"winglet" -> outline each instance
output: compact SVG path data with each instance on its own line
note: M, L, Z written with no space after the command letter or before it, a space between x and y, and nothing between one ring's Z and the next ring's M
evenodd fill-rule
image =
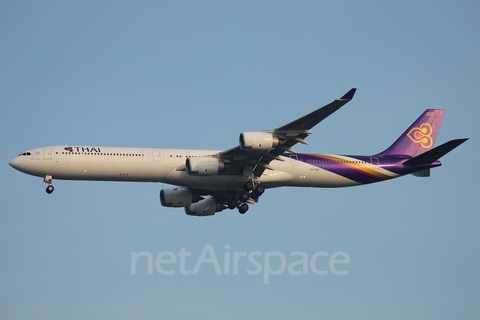
M348 91L345 95L340 98L339 100L352 100L355 93L357 89L356 88L352 88L352 89Z

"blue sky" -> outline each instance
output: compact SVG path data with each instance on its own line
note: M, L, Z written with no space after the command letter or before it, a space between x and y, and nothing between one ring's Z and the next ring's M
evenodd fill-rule
M395 1L329 1L205 1L201 2L127 1L4 1L0 3L0 36L1 170L0 279L0 318L18 319L113 318L225 318L448 319L452 318L477 319L480 312L478 171L471 159L479 158L477 92L480 79L479 4L474 1ZM55 181L55 193L47 195L41 179L21 174L7 165L9 160L25 149L50 145L81 145L207 149L226 149L237 145L239 132L271 129L287 123L343 95L352 87L359 88L353 101L315 128L307 146L298 146L298 152L373 154L386 148L427 108L447 109L436 144L455 138L470 137L469 141L442 159L444 166L433 170L431 178L404 177L396 180L356 188L336 189L282 188L268 191L245 216L229 210L207 218L187 217L182 210L160 207L158 195L164 184ZM208 244L222 262L227 252L280 252L291 262L290 253L300 251L311 257L318 252L346 252L351 263L339 266L348 275L292 275L286 271L264 283L263 274L249 275L254 266L242 262L238 274L217 275L212 264L204 264L196 275L182 275L174 265L175 275L148 274L145 260L139 260L137 274L131 275L131 252L149 252L155 258L162 252L178 253L183 247L193 255L186 265L190 270ZM318 268L328 268L327 258L318 258ZM272 258L273 268L280 262Z

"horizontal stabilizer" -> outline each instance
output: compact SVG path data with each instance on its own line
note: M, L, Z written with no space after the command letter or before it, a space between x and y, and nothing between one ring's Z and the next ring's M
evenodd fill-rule
M452 140L430 150L411 159L404 162L404 165L416 165L433 163L457 147L461 144L468 140L468 137L463 139L458 139Z

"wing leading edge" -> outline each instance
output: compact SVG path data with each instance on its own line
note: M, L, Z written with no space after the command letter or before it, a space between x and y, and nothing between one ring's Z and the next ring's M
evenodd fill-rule
M244 150L239 146L233 148L219 153L217 157L229 165L228 169L221 174L242 174L244 168L251 167L253 173L256 177L260 177L266 169L270 169L269 163L274 159L281 160L280 155L286 151L295 152L292 147L298 143L308 144L305 139L312 133L312 128L353 99L356 89L352 87L346 94L330 103L294 121L273 130L263 131L270 133L278 139L278 145L268 150L261 152L256 151Z

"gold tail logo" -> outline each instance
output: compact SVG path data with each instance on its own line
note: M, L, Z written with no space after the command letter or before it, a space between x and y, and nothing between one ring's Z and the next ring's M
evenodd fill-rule
M426 123L422 123L419 127L415 127L410 130L407 134L408 137L415 143L420 143L423 148L431 148L433 144L433 140L431 136L433 130L430 124Z

